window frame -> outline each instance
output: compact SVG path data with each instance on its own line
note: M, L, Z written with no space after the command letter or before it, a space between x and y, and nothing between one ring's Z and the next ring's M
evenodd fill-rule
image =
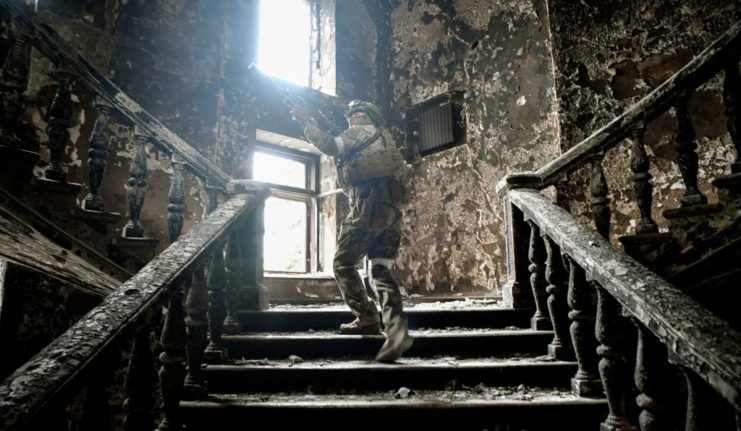
M259 152L282 158L300 162L306 166L306 176L305 180L306 188L299 188L266 182L272 193L271 197L306 203L306 258L306 264L303 272L265 270L266 274L272 275L287 274L312 274L318 272L318 258L320 250L318 249L319 227L318 201L320 156L315 154L288 148L258 140L254 152Z

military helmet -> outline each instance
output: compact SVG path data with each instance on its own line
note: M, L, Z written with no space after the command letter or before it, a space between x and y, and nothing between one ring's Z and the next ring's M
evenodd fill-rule
M377 106L372 103L359 100L351 100L348 104L345 110L345 115L348 119L351 114L355 112L360 111L364 113L377 125L384 125L383 116L380 110Z

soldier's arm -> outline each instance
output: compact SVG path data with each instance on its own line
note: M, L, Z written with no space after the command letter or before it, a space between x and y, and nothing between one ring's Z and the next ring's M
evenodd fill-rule
M332 156L337 156L339 152L338 147L342 147L342 138L334 136L326 130L321 127L307 112L295 108L292 112L295 119L300 123L304 130L304 135L308 141L323 153Z

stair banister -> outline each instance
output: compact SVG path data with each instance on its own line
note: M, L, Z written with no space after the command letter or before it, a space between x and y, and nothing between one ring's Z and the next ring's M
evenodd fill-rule
M117 290L0 384L0 428L7 431L36 429L33 420L43 420L45 412L66 404L96 377L96 372L106 367L106 354L118 348L138 333L135 349L137 362L133 368L142 365L142 359L149 356L141 351L143 340L148 338L148 327L158 313L162 305L200 270L214 254L221 251L226 241L236 232L245 232L250 215L262 208L264 200L269 196L269 190L260 183L249 181L239 181L229 199L159 255ZM129 429L142 422L143 409L150 403L141 399L142 393L135 390L131 385L127 405L130 413L138 414L139 422L132 418Z
M533 173L521 175L520 179L527 177L539 183L536 188L543 188L556 182L563 173L570 172L584 165L594 153L603 152L618 144L628 137L637 124L641 122L647 124L667 110L673 107L680 96L691 93L710 78L730 65L738 65L738 57L741 46L741 21L738 21L728 30L680 70L620 115L560 156ZM507 181L516 181L514 177ZM733 104L734 114L737 111ZM506 186L506 181L500 187Z
M204 156L146 111L82 56L49 25L30 8L19 2L11 0L0 0L0 6L9 10L19 24L20 29L31 41L33 45L47 58L74 74L76 82L93 95L99 97L101 101L113 106L117 116L121 117L131 124L141 128L142 133L147 135L158 149L167 155L174 153L181 157L193 174L216 185L223 187L230 181L230 177L214 163Z
M666 281L615 248L604 238L570 214L551 202L549 198L534 189L523 188L510 190L507 195L510 202L560 247L561 251L586 272L586 279L596 281L601 288L619 303L624 313L631 316L670 349L670 360L691 370L712 387L738 411L741 407L741 334Z

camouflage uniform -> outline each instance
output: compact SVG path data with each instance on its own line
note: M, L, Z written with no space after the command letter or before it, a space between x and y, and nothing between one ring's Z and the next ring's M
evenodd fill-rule
M396 257L400 244L401 210L404 200L404 190L398 178L404 163L388 130L379 126L378 120L373 120L374 124L352 124L338 136L334 137L309 118L297 118L304 127L305 137L323 153L335 157L341 184L350 199L351 210L343 223L333 265L336 280L345 301L356 317L355 322L341 325L341 332L361 334L379 333L380 323L376 306L368 297L364 284L355 266L366 255L372 261L370 279L379 296L383 312L383 319L387 340L376 357L380 361L393 361L412 345L407 330L407 320L403 311L399 287L391 272L391 262ZM370 107L380 116L375 106L362 102L350 102L348 112L351 116L353 106Z

